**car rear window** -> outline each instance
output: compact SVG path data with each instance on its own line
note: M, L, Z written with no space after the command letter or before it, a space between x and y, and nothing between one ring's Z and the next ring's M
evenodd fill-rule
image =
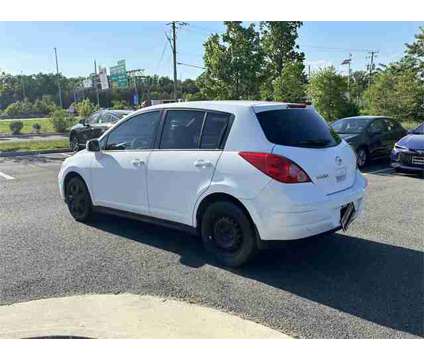
M341 141L339 136L315 110L311 108L300 108L298 109L289 109L271 110L258 113L256 115L267 139L274 144L297 147L312 147L316 148L336 146Z

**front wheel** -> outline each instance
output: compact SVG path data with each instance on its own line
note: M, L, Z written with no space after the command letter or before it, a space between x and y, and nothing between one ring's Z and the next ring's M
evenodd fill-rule
M90 195L86 186L83 180L79 177L72 177L69 181L66 187L66 201L69 210L73 218L78 221L83 222L88 220L92 213L92 203Z
M73 135L70 139L70 147L73 152L78 152L80 149L78 140L77 136Z
M357 164L359 169L361 169L365 167L368 161L368 153L366 149L362 147L357 150Z
M201 235L206 250L212 253L219 263L229 267L238 267L245 263L253 257L257 250L257 242L256 233L253 225L248 217L240 207L233 203L225 201L220 201L212 204L207 208L201 221Z

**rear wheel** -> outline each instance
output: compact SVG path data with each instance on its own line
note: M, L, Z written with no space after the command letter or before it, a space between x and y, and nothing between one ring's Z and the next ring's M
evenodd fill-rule
M366 149L367 148L361 147L357 150L357 162L358 168L362 169L363 168L367 165L368 161L368 153Z
M84 222L88 220L92 213L92 203L90 195L86 186L83 180L79 177L75 176L68 181L66 188L66 201L69 210L73 218L78 221Z
M218 262L226 266L233 267L238 267L245 263L253 257L257 250L257 240L253 225L248 217L242 209L235 204L227 201L220 201L212 204L207 208L201 221L201 235L205 248L214 255Z

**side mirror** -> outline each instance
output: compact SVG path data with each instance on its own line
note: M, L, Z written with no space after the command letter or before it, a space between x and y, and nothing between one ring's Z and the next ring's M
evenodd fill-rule
M87 142L87 146L86 146L88 151L93 152L99 152L100 150L100 144L98 139L92 139Z

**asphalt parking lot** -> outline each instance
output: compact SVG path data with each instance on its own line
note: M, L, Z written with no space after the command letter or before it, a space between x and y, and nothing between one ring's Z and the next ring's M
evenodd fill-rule
M99 214L91 224L79 224L72 219L58 194L57 177L60 161L50 158L22 157L0 159L0 305L44 298L93 293L121 293L125 292L163 296L211 306L278 329L289 335L305 338L402 338L424 337L424 180L420 176L396 174L385 164L374 164L365 171L369 184L365 213L346 232L283 244L276 249L264 251L251 263L238 270L230 270L219 266L204 252L198 239L184 233L138 222Z

